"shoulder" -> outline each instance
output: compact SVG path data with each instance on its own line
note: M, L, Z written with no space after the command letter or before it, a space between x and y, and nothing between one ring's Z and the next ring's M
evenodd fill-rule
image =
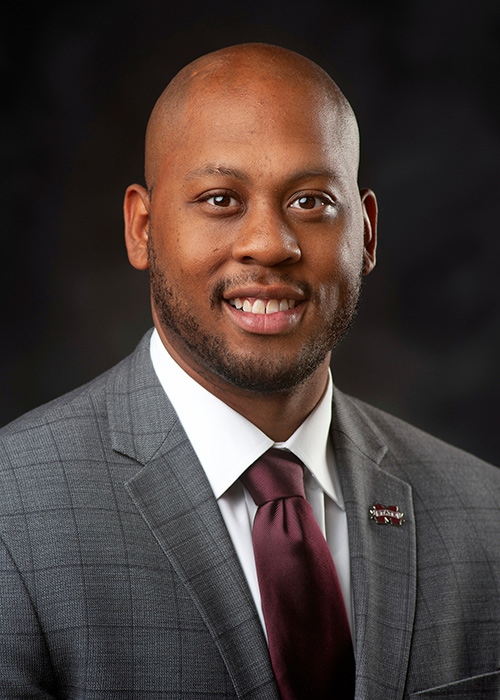
M20 417L0 431L0 538L8 537L9 531L13 537L17 527L19 539L24 529L17 521L21 513L61 512L73 498L84 479L95 482L99 466L109 461L110 455L107 426L105 389L109 372L89 383Z
M7 425L0 430L0 475L13 468L42 463L51 459L60 458L65 454L91 453L93 440L106 431L107 411L107 399L111 391L126 393L128 378L138 371L137 367L144 363L147 353L149 337L149 332L133 353L109 370L86 384L23 415Z
M336 390L335 399L337 412L342 428L352 435L365 433L362 439L366 441L366 432L374 436L386 450L386 456L382 462L383 467L392 472L403 472L406 476L410 475L410 481L425 483L428 478L435 484L436 479L454 480L463 483L468 489L475 483L500 491L500 469L461 449L449 444L438 438L382 410L353 397L344 394Z
M5 446L14 445L18 448L20 444L33 445L38 441L41 446L49 446L51 436L56 436L59 432L68 440L72 439L74 430L91 422L98 416L104 413L106 384L113 368L84 385L68 393L30 411L11 422L0 430L0 444Z

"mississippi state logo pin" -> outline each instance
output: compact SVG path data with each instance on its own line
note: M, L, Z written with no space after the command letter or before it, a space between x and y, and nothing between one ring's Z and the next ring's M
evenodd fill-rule
M405 522L404 517L404 513L400 511L398 506L386 506L376 503L369 511L371 519L380 524L387 524L400 526Z

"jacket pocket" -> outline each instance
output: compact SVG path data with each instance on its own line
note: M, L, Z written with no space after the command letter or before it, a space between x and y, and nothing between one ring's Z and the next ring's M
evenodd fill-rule
M410 700L477 700L500 700L500 671L489 673L476 676L433 688L412 693L408 696Z

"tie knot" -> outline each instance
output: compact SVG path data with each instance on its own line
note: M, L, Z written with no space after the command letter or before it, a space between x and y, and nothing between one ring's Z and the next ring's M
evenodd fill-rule
M296 496L305 497L303 478L303 465L294 454L271 447L266 453L247 469L240 479L249 492L258 507L269 501Z

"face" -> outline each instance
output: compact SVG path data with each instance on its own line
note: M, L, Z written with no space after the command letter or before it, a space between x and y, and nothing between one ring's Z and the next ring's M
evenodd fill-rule
M319 371L326 371L331 350L348 328L356 310L362 274L370 254L369 218L356 184L356 165L351 153L336 138L336 116L326 104L305 91L272 83L250 92L214 96L214 91L205 92L202 109L197 101L188 104L181 133L162 160L149 203L148 257L155 322L166 345L195 378L249 391L271 393L291 390Z

